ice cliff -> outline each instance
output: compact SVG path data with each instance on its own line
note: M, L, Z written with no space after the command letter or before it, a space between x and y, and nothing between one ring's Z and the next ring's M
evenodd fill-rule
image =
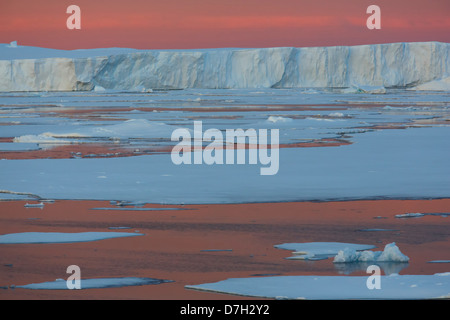
M419 42L348 46L295 48L229 49L168 50L96 49L65 51L0 44L0 91L55 91L92 90L96 87L101 88L120 90L203 88L283 88L328 87L346 88L354 86L399 87L420 87L433 90L433 83L438 83L441 89L447 90L447 81L450 71L449 44L437 42Z

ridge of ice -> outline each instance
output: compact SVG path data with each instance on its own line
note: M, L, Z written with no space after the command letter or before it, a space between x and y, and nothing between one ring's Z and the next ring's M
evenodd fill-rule
M436 81L440 79L448 79L450 72L449 44L438 42L412 42L349 46L295 48L294 47L249 49L236 49L230 48L186 50L142 50L110 48L66 51L19 46L13 49L8 45L0 45L0 91L66 91L109 90L175 89L198 88L335 88L366 93L385 93L385 88L412 87L419 89L429 89L436 85L448 87L448 80Z

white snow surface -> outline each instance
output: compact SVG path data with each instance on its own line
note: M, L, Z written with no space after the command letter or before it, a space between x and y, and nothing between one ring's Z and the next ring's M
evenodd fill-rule
M367 284L370 275L366 276L285 276L242 278L233 278L222 281L197 285L189 285L185 288L207 291L255 297L278 299L341 300L354 299L379 299L383 300L418 299L442 299L450 297L450 272L431 275L402 275L394 274L387 276L380 276L380 289L368 289Z
M449 44L437 42L414 42L408 43L375 44L371 45L297 48L289 47L252 49L234 48L186 50L140 50L116 48L76 50L69 51L0 44L0 91L67 91L112 89L117 90L129 90L203 88L302 88L314 87L359 88L365 92L384 93L384 88L421 86L428 90L433 88L434 81L447 78L450 73L450 65ZM442 89L442 80L435 83Z
M101 240L112 238L125 237L139 236L144 234L137 233L115 232L89 232L71 233L49 232L24 232L22 233L14 233L10 234L0 235L0 244L14 244L37 243L64 243L83 242Z

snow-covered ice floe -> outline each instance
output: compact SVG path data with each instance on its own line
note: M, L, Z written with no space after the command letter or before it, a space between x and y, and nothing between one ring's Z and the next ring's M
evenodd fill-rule
M387 276L380 276L380 289L369 289L367 285L368 276L284 276L241 278L233 278L213 283L185 286L189 289L230 294L235 295L277 299L341 300L354 299L380 299L384 300L407 299L450 299L450 272L431 275L402 275L394 274Z
M44 206L44 203L41 202L36 204L32 204L26 203L24 206L24 207L29 208L41 208L41 210Z
M67 128L61 128L59 132L46 132L35 135L24 135L13 138L13 142L29 145L33 144L41 146L47 144L56 144L60 145L78 143L82 141L86 141L90 138L127 139L132 138L164 138L169 139L174 128L164 123L156 122L151 122L145 119L130 119L117 124L97 126L93 128L89 127L88 128L79 126L74 128L69 131L63 131Z
M420 213L407 213L403 214L398 214L394 216L397 218L415 218L424 216L426 214Z
M450 215L450 213L448 212L443 212L439 213L410 213L398 214L394 216L397 218L419 218L425 216L439 216L446 217Z
M117 278L104 278L84 279L80 279L80 289L112 288L113 287L137 286L148 285L152 285L170 282L173 282L170 280L166 280L150 278L140 277L121 277ZM35 283L24 285L18 285L14 288L49 290L64 290L69 289L66 280L58 279L53 281L39 283Z
M191 210L193 209L183 208L142 208L124 207L112 208L104 207L100 207L98 208L91 208L91 210L117 211L163 211L182 210Z
M380 266L384 269L386 274L392 273L392 270L400 270L402 268L391 265L394 263L402 263L407 265L409 258L401 252L394 242L386 245L383 251L369 251L376 247L372 245L332 242L314 242L310 243L287 243L275 246L276 248L289 250L293 251L292 256L285 259L294 260L309 260L307 261L324 260L334 256L333 262L337 265L346 264L355 264L351 267L336 266L344 272L349 272L367 267L366 263L381 263Z
M345 250L351 250L356 252L362 250L367 250L375 248L375 246L366 244L354 244L350 243L330 242L312 242L308 243L287 243L276 245L275 244L275 248L289 250L293 251L293 256L286 259L301 260L321 260L326 259L330 257L336 256L340 251Z
M138 233L116 232L89 232L71 233L49 232L25 232L21 233L16 233L0 235L0 244L15 244L38 243L65 243L82 242L102 240L112 238L127 237L140 236L144 234Z

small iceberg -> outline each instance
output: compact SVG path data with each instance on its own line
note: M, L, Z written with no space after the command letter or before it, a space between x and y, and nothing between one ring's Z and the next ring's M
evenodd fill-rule
M267 120L266 121L271 123L286 122L290 122L293 120L290 118L288 118L280 116L269 116Z
M386 245L383 251L375 251L377 252L367 250L359 252L353 249L347 248L338 252L338 254L334 258L334 263L343 263L366 262L408 262L410 258L402 253L395 243L391 243Z
M335 256L342 250L346 249L354 251L368 250L376 247L372 245L362 244L345 243L335 242L311 242L309 243L286 243L274 246L276 248L294 251L293 252L293 256L285 259L302 260L323 260Z
M107 90L103 87L99 85L95 85L94 90L96 92L103 92Z

